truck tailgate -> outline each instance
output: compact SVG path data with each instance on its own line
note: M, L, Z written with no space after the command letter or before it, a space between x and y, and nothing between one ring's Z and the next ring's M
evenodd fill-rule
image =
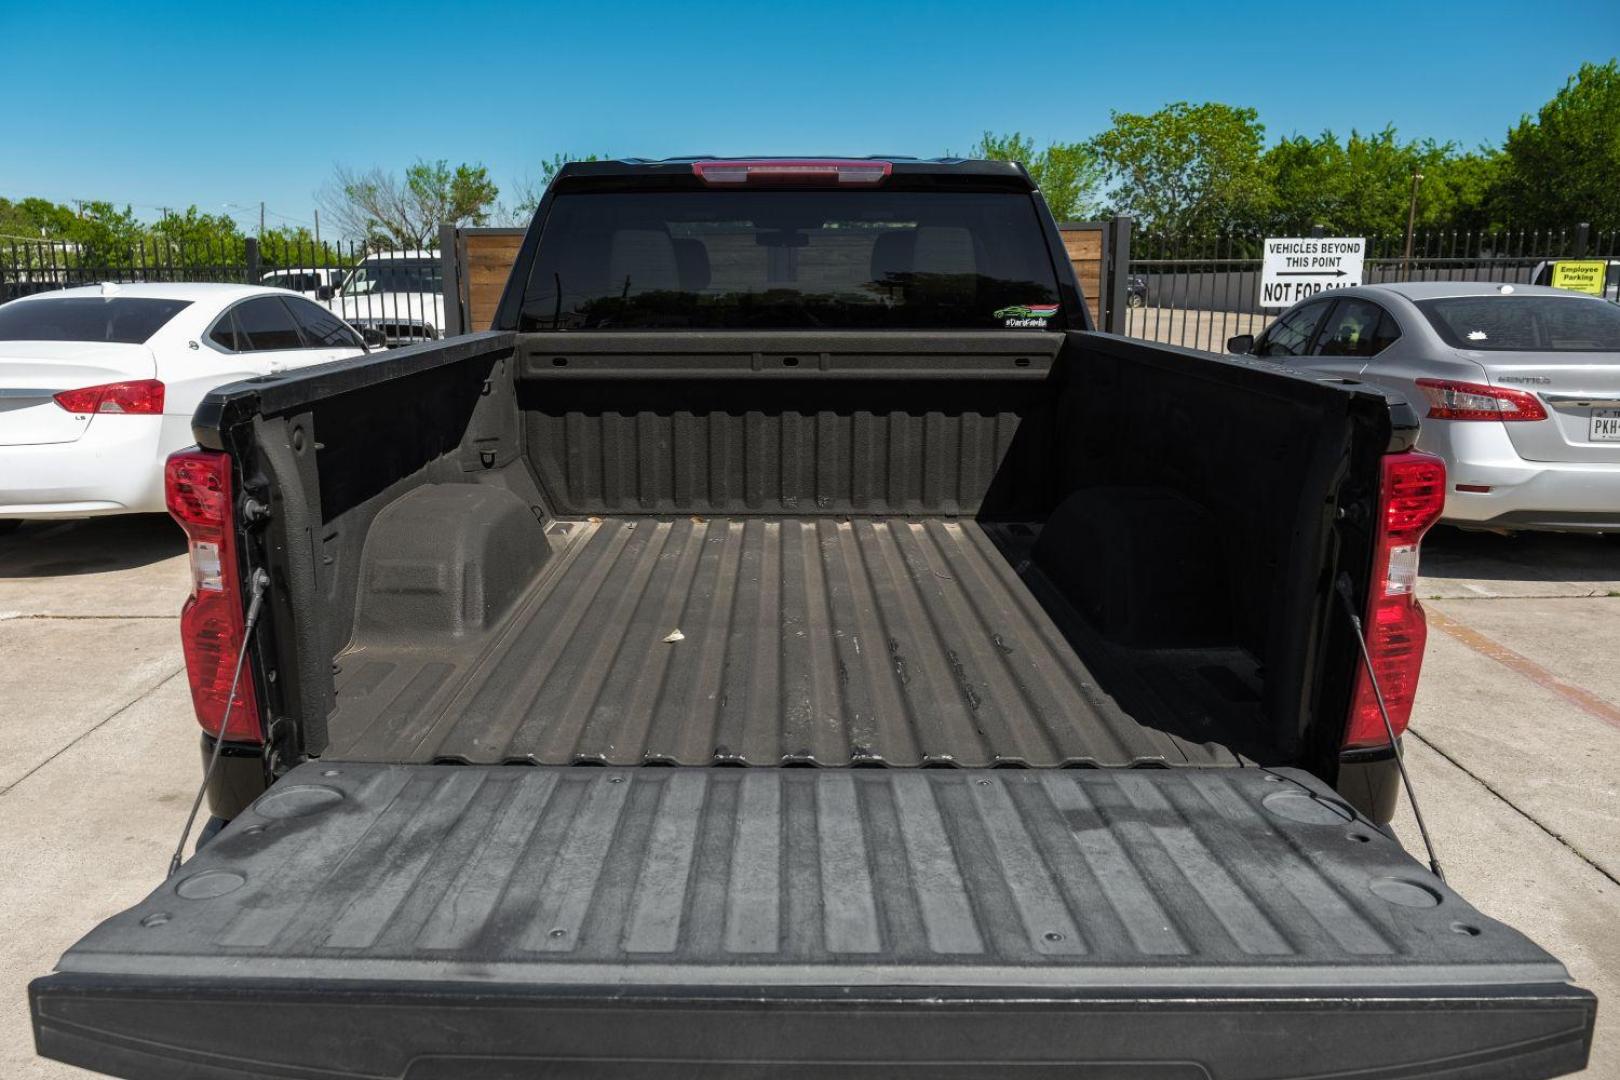
M1596 1007L1557 961L1514 930L1484 917L1306 774L1287 770L1050 770L479 767L310 763L291 773L143 902L97 927L30 988L37 1044L43 1055L129 1078L289 1077L514 1080L519 1077L1018 1077L1555 1076L1584 1065Z

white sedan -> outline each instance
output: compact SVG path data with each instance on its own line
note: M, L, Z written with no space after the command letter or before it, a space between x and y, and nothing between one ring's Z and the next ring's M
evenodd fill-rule
M0 526L31 518L67 518L164 510L163 465L168 453L192 444L191 421L196 408L209 389L237 380L359 355L367 351L359 334L322 306L282 289L226 284L107 284L45 293L0 305Z

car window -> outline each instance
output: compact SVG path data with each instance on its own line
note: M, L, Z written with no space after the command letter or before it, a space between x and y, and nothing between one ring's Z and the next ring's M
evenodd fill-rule
M1393 321L1379 305L1363 299L1343 299L1337 304L1312 351L1313 355L1337 357L1372 357L1390 344L1398 334Z
M234 319L234 309L225 312L218 320L208 334L209 340L221 348L233 352L245 347L238 334Z
M78 296L21 300L0 306L0 341L66 341L140 344L145 342L180 311L189 306L190 301L154 298Z
M1420 310L1446 343L1456 348L1481 351L1518 351L1592 354L1593 362L1612 363L1611 354L1620 350L1620 306L1595 297L1544 294L1532 296L1494 295L1448 297L1417 301Z
M307 347L318 348L363 347L359 335L330 311L306 300L299 299L286 301L307 341Z
M239 351L259 351L292 350L302 348L303 343L296 325L286 306L278 297L263 296L242 303L234 309Z
M1287 312L1268 328L1256 354L1262 356L1299 356L1308 347L1318 324L1330 306L1330 300L1315 300Z
M352 296L389 293L439 293L443 291L443 266L439 261L379 259L363 263L355 269L343 286L343 294Z

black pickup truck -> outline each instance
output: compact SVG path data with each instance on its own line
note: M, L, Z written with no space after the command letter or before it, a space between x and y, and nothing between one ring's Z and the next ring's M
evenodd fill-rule
M196 583L181 628L203 745L217 835L144 901L93 930L30 988L38 1050L61 1061L142 1080L642 1078L1543 1077L1584 1066L1597 1005L1556 960L1516 931L1481 915L1386 833L1397 789L1390 731L1406 727L1425 638L1415 587L1418 543L1444 502L1444 468L1412 447L1417 420L1364 386L1094 332L1053 220L1022 167L964 160L690 160L567 165L538 209L488 332L232 385L211 394L196 417L197 448L170 459L169 506L189 535Z

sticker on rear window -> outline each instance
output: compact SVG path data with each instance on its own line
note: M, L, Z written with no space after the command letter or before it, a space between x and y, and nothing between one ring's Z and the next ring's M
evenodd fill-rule
M994 317L1003 320L1003 326L1010 328L1045 328L1048 320L1059 311L1059 304L1038 304L1034 305L1011 305L997 310L993 313Z

